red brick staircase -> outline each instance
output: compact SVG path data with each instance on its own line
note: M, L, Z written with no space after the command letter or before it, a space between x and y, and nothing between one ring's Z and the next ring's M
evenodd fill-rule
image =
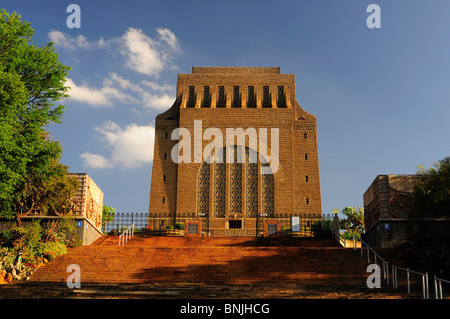
M356 251L338 246L333 239L296 238L208 237L204 238L148 236L136 235L123 246L118 246L118 236L104 236L91 245L70 249L67 254L59 257L36 271L26 285L30 287L41 287L40 293L45 295L43 282L57 296L65 296L104 297L109 296L122 297L205 298L336 298L402 298L406 295L383 289L370 289L366 287L367 272L367 261ZM67 291L66 280L70 274L66 270L70 264L77 264L81 271L81 289Z

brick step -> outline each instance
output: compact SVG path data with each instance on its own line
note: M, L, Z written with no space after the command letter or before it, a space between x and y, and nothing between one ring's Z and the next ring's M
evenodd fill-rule
M266 240L250 238L202 238L135 236L124 246L118 246L118 236L104 236L91 245L69 249L67 254L59 257L37 270L30 279L34 282L65 282L69 275L66 271L68 265L77 264L81 267L81 283L105 283L162 284L166 283L177 284L228 284L232 285L249 284L282 284L332 286L336 285L365 286L367 262L352 250L340 247L332 240L319 240L299 238L292 239Z
M255 285L241 284L230 285L224 284L194 284L185 283L179 284L175 283L165 284L121 283L112 284L82 283L80 289L69 289L65 282L28 282L0 286L0 298L7 299L35 298L38 296L42 298L126 298L177 299L230 298L243 300L248 299L272 298L281 299L293 298L297 299L308 298L347 299L371 299L375 298L392 299L421 298L420 294L408 296L405 292L383 288L384 289L371 290L363 286L354 286L340 285L326 286L320 285L268 284Z

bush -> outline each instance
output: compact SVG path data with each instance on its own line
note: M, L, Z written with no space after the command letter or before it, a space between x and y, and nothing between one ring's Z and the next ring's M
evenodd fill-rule
M174 229L174 226L170 225L168 225L167 224L166 229L170 230Z
M46 243L41 243L39 249L39 255L43 256L45 258L50 261L54 259L56 257L67 253L67 248L65 244L61 242L44 242Z
M72 216L68 216L58 220L57 229L57 240L63 242L68 247L76 247L81 245L82 241L77 233L76 220Z
M176 223L175 224L175 229L180 230L184 230L185 224L182 222L178 222Z
M331 220L319 220L312 224L311 229L312 232L314 237L322 237L320 238L332 237L333 223Z

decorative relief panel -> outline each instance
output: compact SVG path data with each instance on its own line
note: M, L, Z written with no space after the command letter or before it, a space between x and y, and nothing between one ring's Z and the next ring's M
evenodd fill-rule
M224 152L217 152L221 154L222 160L219 164L217 160L213 165L213 216L220 217L225 217L226 181L226 166L224 156Z
M258 211L258 163L254 160L257 158L253 158L251 162L250 158L254 156L256 157L256 151L246 148L245 174L245 213L247 217L257 217Z
M229 173L230 178L229 195L230 193L229 199L230 203L229 204L229 213L242 213L242 163L237 163L237 148L235 145L234 152L234 162L230 164Z
M274 185L273 174L262 174L261 177L262 186L261 195L261 203L262 205L261 212L263 216L273 216L274 212ZM267 164L263 164L263 166L270 166Z
M200 168L200 170L197 179L197 216L206 216L209 212L209 203L210 171L210 164L204 162Z

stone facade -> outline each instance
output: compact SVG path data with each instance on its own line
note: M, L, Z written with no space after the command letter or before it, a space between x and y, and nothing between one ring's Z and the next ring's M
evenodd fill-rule
M103 193L90 176L85 173L71 173L68 175L78 180L78 188L73 199L74 206L69 215L75 219L77 224L77 233L84 245L89 245L101 236L102 236L101 225L102 219ZM35 219L39 219L44 227L53 221L62 217L55 214L51 215L44 214L39 208L31 211L28 215L21 217L23 226L30 224ZM5 221L0 221L0 229L2 229L1 224L3 224L3 228L9 228L14 226L17 222Z
M313 220L321 219L321 203L316 124L316 117L301 108L296 100L294 74L280 74L280 68L193 67L192 74L178 74L177 97L172 107L156 117L154 155L149 210L149 225L157 220L163 227L177 222L200 221L199 234L225 236L259 236L280 231L281 227L291 228L291 216L299 216L307 228ZM236 133L238 139L243 136L242 147L227 146L228 137L236 137L229 133ZM253 143L249 136L256 137L257 143ZM228 153L233 147L235 155ZM263 174L264 169L273 173Z
M363 195L364 207L365 237L368 244L374 247L391 247L400 244L406 240L409 219L407 214L410 203L410 194L415 185L420 181L420 176L416 175L378 175Z

